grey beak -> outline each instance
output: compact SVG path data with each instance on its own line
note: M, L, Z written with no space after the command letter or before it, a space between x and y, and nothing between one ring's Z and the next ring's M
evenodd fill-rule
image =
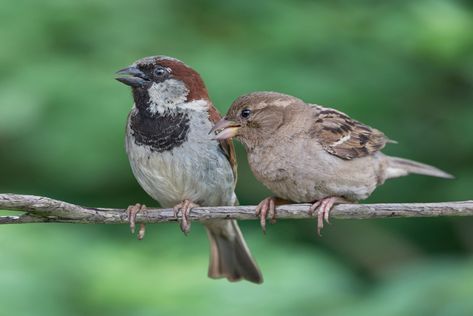
M133 87L143 87L146 83L150 82L149 81L145 74L140 70L136 67L132 66L120 70L116 72L116 75L120 75L120 77L114 78L118 81L121 82L126 85Z

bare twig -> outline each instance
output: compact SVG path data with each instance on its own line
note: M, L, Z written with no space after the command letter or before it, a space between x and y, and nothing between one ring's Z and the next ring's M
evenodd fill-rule
M99 208L85 207L48 198L28 195L8 194L0 194L0 210L22 211L24 214L13 216L0 216L0 224L46 223L44 222L68 223L99 224L122 224L127 223L127 216L124 209ZM331 213L332 218L341 219L358 219L400 217L426 217L449 216L473 216L473 201L469 201L433 203L377 204L343 204L335 206ZM256 219L255 212L255 206L225 206L221 207L204 207L194 208L190 215L191 220L198 221L213 219L232 219L245 220ZM174 214L172 209L150 209L145 213L137 215L137 223L156 223L176 221ZM294 204L277 206L278 219L297 219L312 218L308 213L309 204Z

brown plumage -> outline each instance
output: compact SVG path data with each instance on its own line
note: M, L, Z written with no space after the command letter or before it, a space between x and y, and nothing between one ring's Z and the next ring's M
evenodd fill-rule
M387 179L414 173L451 179L452 176L434 167L409 160L386 156L379 151L390 141L382 132L352 119L342 112L317 105L307 104L298 98L274 92L256 92L238 98L232 105L224 119L215 125L213 130L218 132L216 139L227 139L235 136L244 145L248 155L248 160L255 177L271 190L278 198L299 203L312 203L311 212L319 208L318 226L319 232L323 225L323 219L328 220L328 214L334 203L353 202L367 198L373 191ZM262 218L263 230L265 223L265 217L268 212L274 216L276 203L273 197L262 201L256 211Z
M314 122L312 126L309 130L309 134L314 138L316 138L326 151L340 158L349 160L349 159L362 157L370 155L382 149L389 140L383 133L376 129L370 127L350 118L345 114L335 110L322 107L314 104Z
M120 76L117 80L132 87L134 105L129 115L126 136L126 149L133 173L143 189L164 207L173 207L177 217L179 214L181 228L186 235L190 230L189 214L196 205L207 206L234 205L238 202L234 191L237 178L237 168L234 148L231 140L216 141L208 134L208 130L220 119L220 115L210 100L204 82L196 71L179 60L164 56L154 56L138 60L132 65L118 72ZM232 220L209 220L204 223L207 230L210 244L210 260L208 275L212 278L226 278L231 281L246 280L260 284L263 280L258 267L252 257L236 221ZM140 204L129 207L130 226L133 232L136 213L144 209ZM144 236L144 224L140 227L139 239Z

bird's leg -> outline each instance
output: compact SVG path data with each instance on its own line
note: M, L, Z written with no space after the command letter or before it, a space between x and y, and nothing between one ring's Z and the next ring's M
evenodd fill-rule
M271 224L276 224L276 206L279 205L290 203L289 201L282 199L274 197L267 197L258 204L256 208L256 216L260 216L260 222L263 232L266 233L266 219L269 214Z
M130 205L127 209L128 221L129 221L131 233L134 234L135 230L136 221L136 217L139 212L144 212L146 211L146 207L147 206L136 203L138 204L132 205ZM144 223L140 223L140 227L138 233L138 239L141 240L144 238L145 232L145 225Z
M189 218L189 215L192 208L200 206L187 199L180 203L175 206L174 207L174 214L177 219L180 212L181 214L180 227L182 231L185 235L188 235L191 225Z
M275 221L276 213L275 208L274 197L267 197L258 204L256 208L256 216L260 216L260 222L263 233L266 233L266 219L268 212L270 213L272 217L272 221Z
M309 210L309 214L312 215L318 208L317 219L317 232L320 237L321 235L321 231L324 225L324 220L329 223L330 212L334 205L335 204L343 203L347 203L348 201L340 197L327 197L319 200L312 204Z

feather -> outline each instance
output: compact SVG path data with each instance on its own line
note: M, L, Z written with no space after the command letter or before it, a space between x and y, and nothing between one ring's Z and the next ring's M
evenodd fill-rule
M314 116L314 122L309 132L311 136L317 140L327 152L340 158L348 160L367 156L371 155L380 150L390 141L383 133L376 129L370 127L352 119L342 112L316 105L313 106Z

